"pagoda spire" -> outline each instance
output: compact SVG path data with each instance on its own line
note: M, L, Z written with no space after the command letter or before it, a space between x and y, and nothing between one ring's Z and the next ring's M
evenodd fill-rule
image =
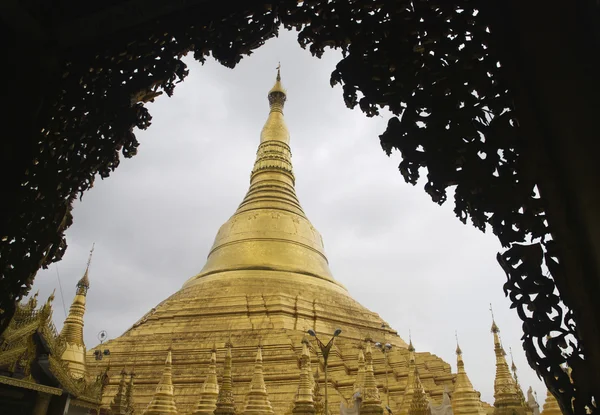
M496 373L494 383L494 415L513 415L513 412L518 415L522 415L526 412L521 403L514 380L511 374L505 358L506 354L502 346L499 335L500 331L495 321L490 304L490 310L492 313L492 325L491 330L494 340L494 350L496 357Z
M300 374L298 390L294 402L294 406L292 412L295 415L315 415L315 409L313 397L313 391L310 379L310 352L307 339L303 337L302 344L302 351L300 359Z
M409 334L409 343L408 350L409 354L408 369L407 381L405 389L402 403L399 411L400 415L407 415L410 409L411 404L413 396L415 390L414 385L416 373L416 362L415 349L413 345L411 336Z
M553 394L548 390L547 391L546 399L543 405L543 408L540 415L562 415L562 410L561 410L557 400Z
M485 415L485 411L482 407L478 392L474 390L473 386L466 372L461 349L457 340L457 346L456 350L457 360L457 372L456 381L452 398L452 407L454 415Z
M111 413L115 415L126 415L127 406L126 397L127 384L126 379L127 374L124 367L119 375L121 376L117 392L110 405Z
M162 377L151 400L143 414L144 415L161 415L176 414L178 413L174 399L174 390L172 382L172 353L170 348L168 352Z
M415 372L413 387L414 392L413 393L410 405L408 412L408 415L427 415L429 412L429 403L424 389L419 376L418 371Z
M134 380L135 374L133 369L130 374L130 377L125 396L126 408L126 413L129 414L133 414L134 412L134 400L133 396L134 390Z
M268 93L269 113L261 133L255 162L251 172L249 190L233 216L220 228L203 269L185 283L184 287L200 283L202 278L217 273L242 271L247 272L287 272L298 278L314 277L331 282L339 287L344 287L333 279L324 250L322 238L309 221L302 208L295 191L295 178L292 167L290 141L290 135L284 119L283 110L288 95L282 85L280 67L278 67L275 83ZM271 251L273 255L264 255Z
M231 354L232 345L229 339L225 345L226 349L226 354L224 362L224 367L222 384L219 393L216 404L216 408L214 412L215 415L233 415L235 411L232 376L232 352Z
M214 411L216 408L216 404L219 393L216 370L216 346L213 346L209 363L207 374L200 395L200 399L193 414L194 415L213 415Z
M383 409L375 377L374 376L371 341L367 339L365 354L365 375L360 412L361 414L370 415L380 415L383 413Z
M515 383L516 391L522 405L526 412L532 413L532 410L527 403L522 389L519 382L517 373L517 369L512 352L512 348L509 346L509 351L511 359L511 369Z
M84 317L86 306L86 297L89 286L89 272L94 246L92 246L85 271L83 276L76 285L77 288L76 293L60 334L60 337L64 339L66 344L66 348L62 355L62 359L66 364L69 372L73 378L80 379L84 377L86 373L86 360L85 358L86 350L83 337Z
M262 346L259 345L256 356L255 367L249 390L246 397L246 404L243 413L245 415L273 415L274 413L273 409L268 397L266 386L264 380L263 369Z
M358 368L356 378L354 385L354 393L358 392L362 394L364 386L365 378L365 355L361 346L358 353Z

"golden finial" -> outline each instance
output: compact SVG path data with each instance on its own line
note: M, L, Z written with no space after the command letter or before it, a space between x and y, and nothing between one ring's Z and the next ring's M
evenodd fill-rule
M492 304L493 303L490 303L490 307L489 309L491 314L492 320L493 324L492 322L491 332L494 333L499 333L500 330L496 324L493 311Z
M457 336L457 331L455 331L455 336L457 348L456 346L456 354L458 355L462 355L462 351L459 345L458 334Z
M83 276L78 282L76 286L77 288L77 295L86 295L87 291L89 288L89 276L88 276L93 254L95 244L94 242L90 251L86 267L86 269Z
M517 368L515 364L513 355L512 351L512 347L509 347L509 352L511 359L511 369L516 379L516 376Z
M271 109L271 112L278 112L282 113L283 107L286 100L286 92L281 83L281 75L280 71L281 65L279 64L276 69L277 69L277 73L275 85L271 89L268 94L268 98Z

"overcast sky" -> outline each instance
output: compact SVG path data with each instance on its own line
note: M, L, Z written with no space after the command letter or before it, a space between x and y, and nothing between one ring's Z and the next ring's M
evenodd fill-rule
M278 60L282 66L282 80L289 96L284 112L290 133L297 194L308 217L322 235L333 276L347 287L353 297L371 310L380 314L407 342L410 329L416 350L432 352L450 363L456 372L455 334L457 330L469 377L485 401L492 403L495 363L489 306L491 302L506 350L511 345L523 389L533 385L543 403L546 388L527 364L521 345L521 322L501 290L506 278L494 257L501 247L492 233L484 234L469 225L463 225L453 214L452 197L443 207L434 204L423 190L423 181L414 187L404 182L397 168L401 159L398 153L388 158L380 147L378 136L385 130L389 114L368 119L358 109L350 110L344 106L341 87L330 88L329 76L342 54L330 50L320 61L298 46L294 32L283 32L231 70L211 60L202 66L189 57L190 76L176 87L174 97L161 96L149 108L154 120L149 130L136 133L141 143L137 157L123 160L119 168L106 180L99 180L74 207L74 224L67 232L68 249L63 261L38 274L34 287L44 299L57 287L53 318L59 330L65 317L57 277L59 273L66 310L70 306L78 279L82 276L93 241L96 245L92 262L85 325L85 339L88 349L98 344L97 333L105 329L111 339L120 335L150 309L177 290L202 268L219 226L231 216L246 193L260 133L268 113L267 93L273 84Z

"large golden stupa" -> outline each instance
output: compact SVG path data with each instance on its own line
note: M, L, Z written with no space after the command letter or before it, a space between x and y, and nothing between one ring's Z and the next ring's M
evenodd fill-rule
M236 212L220 229L202 270L186 282L181 289L148 312L120 337L105 343L102 347L110 350L110 366L135 371L135 407L141 413L151 400L163 370L167 350L171 348L175 399L179 413L191 412L197 403L210 361L211 351L216 346L217 366L222 367L226 342L231 341L234 398L237 405L243 407L248 386L252 377L257 346L261 343L266 387L270 401L276 413L291 413L299 374L298 363L302 348L302 339L310 328L323 337L330 336L339 327L342 331L329 355L329 405L332 411L339 407L340 400L351 398L356 377L359 351L366 338L393 345L388 355L390 405L393 409L401 407L409 369L409 352L407 343L377 314L367 309L354 300L343 285L334 279L329 268L321 236L306 217L295 192L295 178L291 164L290 136L284 120L283 109L286 97L278 72L276 83L268 94L270 112L261 134L248 192ZM416 353L416 363L423 386L432 399L441 401L445 386L452 390L454 378L449 364L429 353ZM386 402L384 354L375 349L373 355L375 374L382 398ZM103 393L107 406L117 392L119 381L118 369ZM90 350L87 365L90 373L100 373L109 359L98 362ZM314 369L318 364L316 343L311 342ZM322 383L323 371L321 359L320 378Z
M307 218L295 193L295 178L291 164L290 136L282 115L286 97L278 69L276 83L268 94L270 112L262 131L248 191L236 212L219 230L204 266L198 274L187 280L181 289L151 310L122 335L81 356L69 352L62 359L64 368L87 389L99 387L99 395L75 399L78 405L93 408L103 414L286 415L325 415L330 413L382 415L385 407L388 415L483 415L510 407L519 415L529 414L530 410L515 395L509 403L495 408L481 402L464 369L462 353L458 352L458 375L452 374L449 364L429 353L415 351L411 341L409 345L378 315L353 300L346 288L331 276L321 236ZM78 350L85 352L82 333L85 295L77 297L65 325L76 327ZM502 347L497 345L496 399L504 398L502 385L513 385ZM333 333L340 334L325 353L317 338L329 340ZM61 334L56 341L68 345L68 339ZM328 367L324 367L324 355L328 355Z

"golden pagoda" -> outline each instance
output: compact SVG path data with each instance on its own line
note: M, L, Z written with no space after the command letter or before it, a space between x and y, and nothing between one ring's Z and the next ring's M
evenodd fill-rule
M174 388L172 382L172 354L171 349L169 349L163 371L163 374L155 390L155 392L149 404L143 413L145 415L170 415L168 414L176 415L178 413L174 399Z
M462 351L457 340L456 356L457 354L457 376L451 403L454 415L485 415L485 411L482 406L479 395L479 392L475 391L471 382L466 372L464 362L462 356Z
M547 391L546 399L545 401L540 415L562 415L562 411L555 396L548 390Z
M377 314L368 310L352 298L345 287L333 278L319 233L309 221L301 206L295 191L295 178L291 160L290 135L284 120L283 109L287 98L278 69L275 85L268 93L269 113L261 133L255 162L251 172L249 189L236 211L218 231L203 268L184 283L181 289L152 309L121 336L104 343L103 347L110 350L112 367L129 367L136 361L136 384L133 400L136 411L141 412L154 397L153 386L161 376L161 366L156 358L164 356L172 343L174 400L180 413L192 413L200 402L207 363L197 361L217 345L217 374L222 370L218 358L228 353L232 382L224 379L222 388L232 388L227 400L216 404L218 413L244 412L249 383L254 373L253 361L260 338L264 382L272 409L277 413L291 413L298 391L300 347L305 333L311 328L321 337L328 337L338 328L343 329L330 352L328 363L328 412L337 413L341 402L347 401L354 393L356 376L360 365L356 345L368 338L394 346L388 354L389 396L392 411L397 412L402 403L409 374L418 364L421 374L427 378L426 392L434 402L441 402L445 388L452 390L454 378L449 364L432 354L409 351L406 342ZM316 412L321 411L325 386L323 378L310 372ZM103 391L103 404L108 405L117 393L119 382L118 373L110 373L110 381ZM372 374L376 386L385 384L384 370L375 370ZM107 365L104 360L87 367L97 375ZM318 355L311 362L322 375L324 368ZM370 364L383 369L383 362L379 356ZM88 362L94 361L94 353L87 353ZM219 348L227 342L236 345Z
M195 415L212 415L216 408L216 404L219 393L219 390L217 382L216 363L216 347L213 347L208 370L202 389L199 402L195 410L192 414Z
M371 342L369 339L366 343L365 362L365 371L364 382L360 412L369 415L380 415L383 413L383 409L377 384L374 374L372 351Z
M294 407L292 413L295 415L315 415L315 409L313 395L313 386L310 379L311 368L310 363L310 353L308 340L305 337L302 342L302 352L299 363L300 367L300 376L297 394L294 401Z
M226 349L226 353L222 378L222 385L221 385L215 406L214 415L233 415L235 412L235 405L233 392L232 375L232 355L231 351L232 345L229 340L225 345Z
M518 397L521 402L521 406L525 409L525 412L531 415L533 414L532 408L528 405L518 379L516 363L515 365L514 360L512 353L512 349L509 348L511 359L511 369L513 376Z
M84 275L79 281L76 286L77 290L68 314L61 331L60 336L66 343L66 348L62 355L62 360L67 366L72 377L78 379L83 379L86 374L86 349L83 338L84 318L87 292L89 288L89 269L91 262L93 251L92 246Z
M524 415L528 412L523 406L517 390L515 382L510 372L505 358L506 354L500 341L499 334L500 331L493 318L491 330L494 340L494 349L496 357L496 374L494 382L494 415Z
M406 384L400 408L400 415L407 415L410 409L412 402L413 395L415 391L415 379L417 372L416 364L415 349L412 343L412 338L410 340L408 348L409 354L407 376Z

